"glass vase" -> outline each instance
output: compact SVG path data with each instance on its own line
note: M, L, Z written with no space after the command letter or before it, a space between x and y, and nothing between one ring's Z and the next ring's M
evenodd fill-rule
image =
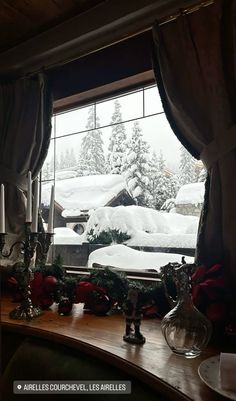
M190 273L192 265L185 264L177 267L174 264L170 264L162 268L162 278L166 294L173 308L170 312L166 314L161 323L162 332L169 347L175 354L189 358L194 358L198 356L207 345L211 336L212 330L211 322L193 305L191 294L190 277ZM171 274L175 283L177 295L176 299L173 299L169 294L167 286L167 279Z

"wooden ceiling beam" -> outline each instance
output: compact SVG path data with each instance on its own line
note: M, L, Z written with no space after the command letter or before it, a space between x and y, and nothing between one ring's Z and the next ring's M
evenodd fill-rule
M0 77L18 77L44 69L48 69L68 62L122 40L150 28L155 19L161 19L171 14L180 8L188 7L196 3L196 0L140 0L133 1L121 0L107 0L86 12L75 17L11 49L0 54L1 59L0 68Z

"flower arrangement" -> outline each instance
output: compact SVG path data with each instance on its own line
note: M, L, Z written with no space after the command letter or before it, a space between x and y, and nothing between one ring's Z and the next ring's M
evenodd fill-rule
M30 283L31 291L31 299L34 306L38 306L43 309L48 309L55 301L58 305L58 313L62 315L70 314L73 304L80 303L84 303L84 309L98 315L103 315L111 312L112 309L121 310L128 293L130 287L138 289L142 306L143 317L162 317L170 310L170 306L166 298L164 288L161 281L154 284L144 285L139 281L130 280L124 273L116 272L108 267L101 269L92 269L89 277L79 276L75 278L67 274L63 266L62 258L59 255L50 266L39 267L35 270L33 278ZM236 293L228 292L227 285L222 265L216 264L211 267L199 266L195 269L192 275L192 296L194 305L211 320L214 326L218 328L223 328L228 335L236 335ZM8 281L9 286L12 290L13 296L13 300L17 302L21 301L21 295L20 291L22 275L21 273L21 266L18 266L12 276ZM175 285L170 276L168 284L170 292L175 295Z
M193 302L198 309L203 313L204 313L217 329L223 328L226 334L232 335L236 335L236 292L233 292L228 289L225 273L223 266L219 264L215 264L209 268L202 266L197 267L192 276L192 294Z
M74 303L84 303L84 309L98 315L107 314L111 309L122 310L122 306L127 296L130 285L131 286L138 289L143 307L143 311L144 317L162 316L169 310L169 306L165 296L161 282L149 286L145 286L138 282L133 280L129 280L124 273L115 272L107 267L100 269L92 269L90 274L85 280L84 276L75 278L67 274L63 266L62 259L58 256L51 266L45 266L35 269L34 276L30 283L31 293L30 297L34 306L38 306L42 309L48 309L54 302L58 303L58 310L59 314L65 315L70 313ZM21 301L21 295L20 291L22 275L20 273L19 265L8 281L9 286L13 294L13 300L17 302Z

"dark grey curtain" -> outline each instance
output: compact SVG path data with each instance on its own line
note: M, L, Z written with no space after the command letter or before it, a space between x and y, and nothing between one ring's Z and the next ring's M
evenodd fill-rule
M208 170L208 177L206 185L205 202L200 223L196 258L198 263L203 263L208 266L215 262L224 263L229 278L236 282L236 141L236 0L216 0L214 4L199 10L191 14L186 14L167 24L160 26L156 24L153 28L153 62L156 78L166 115L174 132L186 148L197 158L201 158Z
M46 157L50 141L52 108L52 98L44 75L41 74L36 77L20 79L15 82L0 84L0 183L4 183L6 195L6 213L7 249L15 241L22 237L24 228L27 185L27 174L30 169L32 173L34 179L38 174ZM16 248L10 259L15 262L19 256L19 251ZM1 259L0 264L3 264L3 259Z

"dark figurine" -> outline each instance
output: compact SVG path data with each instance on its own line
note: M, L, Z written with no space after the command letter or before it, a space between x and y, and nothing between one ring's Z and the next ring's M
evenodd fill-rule
M126 329L124 337L123 335L123 340L127 342L137 344L141 344L145 343L145 337L141 334L140 330L141 318L141 305L139 301L138 292L137 290L133 288L129 290L127 298L123 306L124 314L125 312L126 324ZM134 327L134 331L132 327L132 325L133 323Z

